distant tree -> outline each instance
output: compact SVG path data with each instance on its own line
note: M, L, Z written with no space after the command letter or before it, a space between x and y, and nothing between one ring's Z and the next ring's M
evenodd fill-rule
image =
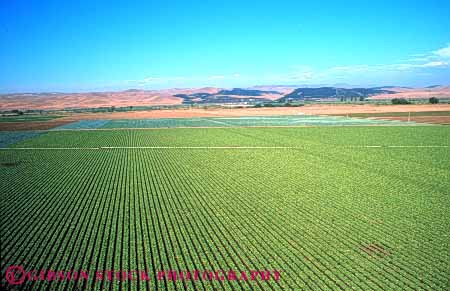
M439 99L435 97L431 97L430 99L429 97L429 103L434 104L438 104L439 103Z
M18 115L22 115L25 113L21 110L19 110L15 109L17 110L12 110L12 113L14 113Z
M403 98L395 98L391 100L392 104L411 104L407 99Z
M113 112L115 111L115 106L111 106L110 111Z

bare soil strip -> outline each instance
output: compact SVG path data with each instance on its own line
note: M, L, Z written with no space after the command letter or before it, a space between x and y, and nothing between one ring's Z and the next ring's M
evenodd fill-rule
M413 116L415 117L410 117L409 121L420 123L439 124L450 125L450 116ZM387 120L404 121L408 121L408 117L393 116L391 117L387 116L389 117L375 117L372 119Z

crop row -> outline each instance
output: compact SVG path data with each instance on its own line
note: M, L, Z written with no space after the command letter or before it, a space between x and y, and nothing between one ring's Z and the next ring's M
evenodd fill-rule
M298 148L191 149L187 148L154 149L6 150L0 151L0 163L14 166L0 167L1 198L2 273L9 264L20 264L27 268L105 270L149 270L151 281L124 282L90 281L32 282L18 289L33 288L37 290L155 290L350 290L444 290L449 276L446 258L447 247L450 177L449 152L444 148L365 148L339 147L345 143L341 135L349 139L347 144L370 142L357 139L368 129L353 127L353 136L346 128L337 132L303 129L233 129L200 131L190 130L77 132L79 136L61 132L52 132L23 143L35 146L73 145L79 142L93 147L95 143L113 145L146 144L157 145L208 142L213 145L227 144L242 145L304 145ZM182 281L156 280L157 271L170 270L244 270L275 269L282 270L282 279L277 282ZM376 128L368 138L383 143L401 142L411 144L431 143L444 144L447 131L439 127L426 129L417 127L417 131L428 140L419 140L408 128L404 133L387 127L383 138Z
M35 138L26 140L12 145L14 147L89 147L122 146L311 146L324 147L347 146L351 147L380 145L381 146L449 146L450 127L444 126L386 127L379 126L375 127L314 127L292 128L213 128L167 129L149 130L141 129L66 131L54 131L43 134ZM1 138L4 133L0 133Z

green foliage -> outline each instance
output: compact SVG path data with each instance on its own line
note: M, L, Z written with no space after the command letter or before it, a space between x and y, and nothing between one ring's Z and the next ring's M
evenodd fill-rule
M438 104L439 103L439 99L435 97L431 97L430 99L429 97L429 103L432 104Z
M0 122L24 122L43 121L47 121L62 117L63 116L49 115L25 114L21 111L17 111L19 112L13 115L6 115L0 116Z
M215 281L181 282L158 281L154 276L148 285L142 281L139 289L178 290L447 290L449 273L447 255L449 226L450 152L448 148L427 146L449 146L450 128L443 126L387 127L230 128L138 130L89 130L53 131L19 143L16 147L79 147L72 149L1 150L0 169L2 267L25 262L27 267L51 269L149 270L152 275L158 270L230 269L245 270L278 269L283 271L281 282L219 282ZM37 281L32 288L38 290L80 290L84 282L51 282ZM138 290L136 281L130 282L105 282L105 290ZM108 146L131 147L170 146L179 148L99 148ZM98 289L99 284L88 280L86 290ZM202 146L226 146L235 148L198 148ZM402 149L388 146L409 146Z
M392 104L398 105L411 104L411 102L404 98L394 98L391 100Z

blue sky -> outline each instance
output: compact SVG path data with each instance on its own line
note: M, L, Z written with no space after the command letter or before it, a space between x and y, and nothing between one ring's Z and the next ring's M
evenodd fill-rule
M307 84L396 85L419 86L450 83L450 1L260 1L46 1L0 0L0 92L47 91L87 91L138 88L199 87L203 86L240 87L265 84Z

